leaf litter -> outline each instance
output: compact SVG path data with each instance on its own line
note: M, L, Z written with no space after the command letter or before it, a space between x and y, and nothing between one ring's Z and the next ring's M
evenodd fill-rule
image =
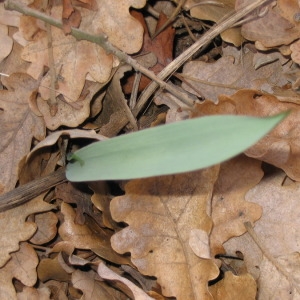
M173 53L181 53L207 32L211 24L250 4L251 0L185 1L111 1L97 0L73 3L56 1L45 7L39 1L31 1L30 7L63 21L63 30L53 27L49 30L42 20L0 8L1 40L0 58L1 86L0 97L1 133L1 173L0 192L4 195L19 185L54 171L65 163L66 154L96 140L101 140L138 129L195 117L219 114L269 116L287 110L292 112L279 126L243 154L222 164L203 170L183 174L115 182L63 183L24 204L0 213L3 232L1 240L1 299L266 299L299 299L299 211L298 207L299 185L299 59L299 1L269 1L232 28L228 28L188 62L182 61L181 67L168 82L177 88L202 100L191 107L169 92L159 90L142 114L137 113L136 105L139 94L145 90L147 81L143 75L139 85L139 76L112 53L107 53L98 45L85 41L78 41L70 34L72 25L95 35L105 33L108 41L144 66L158 73L173 59ZM160 22L166 22L178 5L182 5L181 10L172 24L151 41L161 10Z

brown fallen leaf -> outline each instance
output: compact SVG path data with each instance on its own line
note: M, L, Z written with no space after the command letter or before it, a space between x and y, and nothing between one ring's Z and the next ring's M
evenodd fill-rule
M217 102L218 95L222 94L226 94L230 95L235 92L241 89L262 89L272 94L272 88L274 85L278 86L282 86L287 83L287 79L282 75L284 67L282 65L285 61L282 55L279 54L275 57L273 62L262 65L257 69L255 66L255 55L251 50L244 54L232 47L226 47L224 55L220 59L213 63L208 63L200 61L191 61L185 64L182 75L191 85L201 92L203 96L207 99ZM185 83L182 84L183 88L192 93L196 92Z
M1 142L0 146L1 156L0 162L1 176L1 185L4 187L3 192L7 192L15 187L18 177L18 169L21 159L30 151L32 139L42 140L45 135L45 126L42 118L35 115L29 108L29 99L35 95L37 86L36 81L28 75L23 73L13 73L10 77L2 78L3 85L6 86L7 90L0 90L0 110L1 118L0 122L1 128Z
M58 222L58 219L55 213L51 212L45 212L47 213L36 214L34 217L34 222L35 222L37 226L37 230L33 237L29 241L34 244L39 245L45 244L49 242L54 238L57 233L57 228L56 226Z
M189 244L193 241L192 230L205 232L207 237L212 227L212 222L210 216L211 211L210 204L213 186L218 176L218 166L200 171L172 176L158 177L131 181L125 187L126 195L114 198L111 203L111 210L113 218L119 222L125 222L130 225L112 236L111 241L112 246L117 252L122 253L130 252L132 261L142 274L156 277L164 295L168 297L172 296L178 299L212 299L208 289L208 281L213 279L218 275L219 271L213 260L207 257L209 250L209 245L202 245L201 253L206 253L205 258L198 257Z
M267 48L279 46L283 44L287 45L299 38L300 25L296 17L295 19L296 14L300 12L300 8L297 0L278 0L275 5L271 2L259 11L254 11L251 15L252 19L242 25L242 34L247 40L254 41L258 41L262 46ZM250 3L251 3L251 0L237 0L235 7L238 10Z
M261 207L257 204L245 201L245 195L249 190L259 183L263 175L263 173L260 167L261 163L257 160L252 159L245 156L240 156L222 164L221 164L219 177L214 187L214 192L212 200L212 218L214 225L210 237L210 246L212 253L212 255L224 253L223 243L232 237L241 235L246 232L244 222L248 221L255 222L261 217L262 211Z
M64 216L64 221L59 228L59 234L61 238L64 242L60 242L56 244L56 248L61 243L66 243L76 248L80 249L84 249L91 250L99 256L109 261L113 262L117 264L127 264L127 259L112 250L110 243L111 232L103 229L99 230L92 230L89 226L85 225L76 224L75 221L76 214L73 208L69 205L63 202L61 205L61 211Z
M255 223L254 230L258 238L261 242L264 248L262 251L253 240L248 233L231 239L224 244L227 255L235 255L236 251L240 251L244 257L245 263L250 274L257 280L258 286L258 299L277 299L277 294L279 299L298 299L300 296L299 265L300 261L299 254L299 213L298 213L300 186L298 182L291 182L288 184L284 184L286 176L281 170L268 175L256 186L249 191L246 196L246 200L259 204L263 209L263 213L261 218ZM267 253L263 250L266 249Z
M210 285L210 290L215 300L230 300L239 299L248 300L252 300L256 299L257 288L257 284L253 278L250 274L246 274L237 276L228 271L229 272L225 272L224 279L211 286Z
M36 267L38 264L38 258L36 253L32 246L26 243L21 243L18 251L11 254L11 258L7 264L0 269L0 299L17 299L15 288L12 282L14 277L20 281L26 286L32 287L37 281Z
M24 287L22 291L23 292L17 293L17 299L20 300L29 300L27 299L36 300L50 300L51 292L51 290L50 289L46 287L38 288L38 289L31 287ZM61 298L60 300L62 300Z
M223 18L234 11L235 0L210 1L204 1L202 3L196 0L187 0L184 6L186 10L190 10L190 13L192 17L202 20L207 20L212 21L217 23ZM221 36L224 41L231 43L238 47L242 44L243 38L241 35L241 31L240 27L233 27L235 28L230 28L221 33Z
M106 300L116 300L120 299L121 292L109 286L103 282L101 282L99 277L96 272L92 271L84 272L77 270L72 274L72 282L75 288L79 289L83 292L83 296L85 300L93 300L97 299Z
M26 221L28 215L40 212L48 211L56 207L43 201L44 194L42 194L29 202L10 210L0 213L0 225L2 232L0 239L1 248L0 251L1 255L0 262L0 267L4 266L5 264L11 257L10 253L17 251L19 248L19 241L25 241L31 238L37 229L37 225L35 223Z
M150 300L154 298L148 296L144 291L127 279L117 274L110 269L102 262L98 265L98 267L97 272L100 277L109 281L115 282L119 282L119 283L122 287L123 288L118 287L122 290L125 290L127 295L130 294L133 299L140 300Z

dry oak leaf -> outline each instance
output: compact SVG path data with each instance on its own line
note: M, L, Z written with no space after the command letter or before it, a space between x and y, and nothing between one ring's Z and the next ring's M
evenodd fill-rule
M34 300L51 300L50 295L51 297L51 291L50 289L46 287L37 288L28 287L24 287L22 291L23 292L17 293L17 299L20 300L29 300L27 299ZM59 300L62 300L60 297Z
M44 212L46 213L36 214L34 217L34 221L36 224L38 228L36 232L32 238L31 237L30 242L37 245L41 245L51 241L55 236L57 233L57 227L58 219L55 213L51 212Z
M107 55L105 51L99 46L87 41L81 41L77 42L75 38L69 35L65 36L61 29L55 28L51 28L52 42L52 48L54 60L54 66L50 66L48 54L48 42L47 33L41 30L37 35L35 41L30 42L23 50L22 55L23 59L32 63L26 72L37 80L44 72L44 67L55 67L56 73L61 79L57 81L56 95L62 94L66 102L72 103L78 101L83 89L87 75L88 73L96 82L104 83L109 80L111 71L113 64L113 59L112 55ZM40 86L39 91L43 99L49 100L51 91L49 88L51 80L50 71L43 77ZM52 10L52 16L56 18L61 14L61 7L54 7Z
M242 155L221 164L219 176L214 188L214 192L212 202L212 219L214 225L210 237L210 244L212 255L224 253L223 244L225 242L232 237L242 235L246 230L243 222L250 221L253 223L261 217L262 211L261 207L257 204L245 201L245 195L251 188L258 184L263 176L263 172L260 167L261 163L260 161Z
M233 255L238 251L243 253L244 259L248 272L257 280L258 286L258 299L300 299L300 279L299 266L300 262L299 249L300 238L299 209L300 184L298 182L286 181L286 174L278 170L268 175L256 186L249 191L246 196L247 200L258 204L262 207L263 211L262 217L255 224L254 229L263 246L274 259L275 263L266 258L261 250L247 233L239 237L235 237L223 244L227 254ZM289 292L295 293L297 295L293 298Z
M203 20L207 20L215 22L218 22L227 15L234 12L235 0L210 1L203 1L203 2L196 0L186 0L184 7L186 10L190 10L191 17ZM241 35L241 31L240 27L234 27L236 28L231 28L221 33L221 36L224 41L231 43L238 47L242 44L243 38Z
M217 105L208 101L202 104L196 105L195 109L192 114L192 117L199 117L204 115L221 114L226 114L247 115L261 117L273 115L281 112L290 110L291 112L286 119L261 140L245 152L246 155L266 162L284 170L288 176L300 182L300 145L299 141L300 129L299 121L300 115L300 106L296 104L281 102L274 96L254 90L241 90L229 97L224 95L219 96L219 102Z
M35 284L37 280L36 267L38 264L38 258L36 253L32 246L26 243L21 243L19 251L12 253L11 259L4 267L0 268L0 299L11 300L17 299L17 295L14 287L12 282L13 278L17 279L22 282L25 286L29 286L31 287Z
M177 300L188 299L213 299L208 290L208 281L213 279L218 275L219 271L213 260L197 256L190 245L193 241L193 231L205 233L207 237L212 227L212 221L210 217L210 205L213 187L218 175L218 166L195 172L171 176L157 177L132 181L125 185L126 195L113 198L111 205L112 217L117 221L125 222L130 225L112 236L111 241L113 249L120 253L130 252L132 261L142 274L156 277L164 295L168 297L174 296ZM206 237L199 249L201 253L209 253L209 245L205 244Z
M119 291L109 286L101 280L97 273L93 271L85 272L79 271L81 270L77 270L72 273L72 282L74 287L81 290L83 294L82 300L93 300L97 299L106 300L117 300L121 299L121 295L124 295Z
M67 246L66 243L75 247L79 249L86 249L91 250L99 256L109 261L116 263L128 263L124 257L113 251L111 247L110 242L111 233L103 229L93 228L96 230L92 230L89 226L85 225L80 225L75 223L76 213L73 208L69 205L63 202L61 205L61 212L64 217L64 221L59 228L59 234L63 242L56 243L56 247L61 244L65 247Z
M1 128L0 133L1 140L0 147L1 157L0 161L1 177L1 184L5 187L3 192L6 192L14 188L18 178L18 165L21 160L30 150L33 138L41 141L45 135L45 126L42 118L37 116L30 110L29 103L31 97L34 97L36 86L35 80L27 74L21 73L15 73L7 78L2 78L2 82L8 90L0 90L0 112L1 116L0 123Z
M267 47L268 48L279 46L283 44L288 45L299 38L300 30L300 25L298 20L297 22L297 15L300 11L299 2L296 0L277 0L275 6L273 1L259 12L257 10L250 15L253 17L242 25L242 35L248 40L253 41L257 41L263 46L259 48ZM252 0L236 0L236 11L252 2Z
M0 225L2 232L0 239L1 250L0 251L1 256L0 261L0 267L4 265L10 258L10 253L19 250L19 241L25 241L31 238L37 229L37 225L35 223L26 221L28 215L33 214L39 212L48 211L56 207L47 203L42 200L44 195L40 195L29 202L17 207L7 211L0 213Z
M253 278L250 274L245 274L238 276L236 276L229 271L226 271L223 279L219 281L215 284L210 286L210 290L215 300L234 300L239 299L248 300L252 300L256 299L257 288L257 284Z
M232 51L232 55L226 55L222 57L214 63L208 63L200 61L192 61L185 64L182 75L191 85L201 92L205 98L217 102L218 95L223 94L227 94L229 95L241 89L247 88L256 89L262 89L272 94L272 87L275 85L282 86L287 83L287 81L282 74L282 66L281 61L277 59L273 62L262 66L258 69L255 68L253 60L254 60L254 54L250 51L242 55L240 51L238 53ZM181 87L192 93L196 93L193 89L185 84ZM242 60L236 58L237 54L244 58ZM228 49L226 53L230 53Z
M119 275L106 266L102 261L98 266L97 272L100 277L109 281L118 282L122 285L123 289L127 291L126 295L127 294L131 295L131 298L137 300L150 300L154 298L150 297L140 288L127 279Z

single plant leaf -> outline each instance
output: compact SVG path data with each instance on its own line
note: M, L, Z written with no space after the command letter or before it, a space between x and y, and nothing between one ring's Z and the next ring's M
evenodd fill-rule
M300 181L300 150L299 143L300 129L299 124L300 112L300 108L299 104L279 101L275 96L256 90L240 90L231 96L220 95L219 100L217 105L207 100L202 104L196 105L191 117L198 117L217 114L225 114L248 115L259 117L265 117L287 110L291 112L285 120L271 132L253 146L245 151L246 155L268 163L284 170L288 176L295 180Z
M178 300L207 300L212 298L208 290L208 281L216 278L219 272L218 268L214 261L209 255L209 250L206 244L207 236L210 232L213 224L210 216L212 191L219 172L219 166L203 170L182 174L134 180L128 183L125 187L126 195L114 198L111 203L111 212L114 219L119 222L126 222L129 226L114 234L111 239L112 246L118 253L125 253L130 252L132 261L142 274L156 277L164 295L168 297L174 296ZM200 245L195 247L195 232Z
M148 129L90 145L75 152L75 156L70 155L72 160L68 165L66 173L68 180L75 181L110 180L139 178L185 172L208 167L228 159L244 151L266 134L287 116L286 112L267 118L258 118L243 116L214 116L198 118Z

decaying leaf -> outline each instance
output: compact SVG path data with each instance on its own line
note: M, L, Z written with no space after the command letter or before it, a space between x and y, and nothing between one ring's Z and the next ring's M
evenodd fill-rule
M257 287L256 283L252 276L248 274L245 274L240 276L236 276L232 274L233 273L229 272L225 272L224 279L218 282L214 285L210 286L210 290L215 300L231 300L236 299L251 300L256 299Z
M12 281L14 277L15 278L22 282L26 286L32 287L36 283L37 277L36 271L36 267L38 264L38 258L36 253L32 246L26 243L21 243L20 248L18 251L11 254L11 259L4 267L0 268L0 299L17 299L16 292Z
M278 0L276 3L272 2L258 11L254 11L251 15L252 19L242 25L242 35L248 40L257 41L264 47L268 48L282 45L283 44L287 45L299 38L299 34L300 26L295 15L300 12L299 2L296 0ZM235 6L237 10L252 2L249 0L237 0Z
M144 300L149 300L154 299L150 297L143 291L137 286L127 279L117 274L107 267L104 263L100 263L97 270L99 276L104 279L115 282L116 281L121 283L123 287L127 292L128 294L132 294L133 298L133 299Z
M156 276L165 296L176 296L178 300L185 299L212 299L207 286L208 282L217 276L219 271L213 260L196 256L190 245L191 231L197 229L209 233L212 227L210 201L212 188L218 175L218 166L204 170L186 174L131 181L125 187L126 195L114 198L111 203L112 216L117 221L126 222L129 226L113 236L111 242L114 249L120 253L130 252L132 261L142 274Z
M299 215L298 202L300 187L298 182L291 182L288 184L283 184L286 176L281 170L265 178L256 186L249 191L246 196L247 200L258 204L262 207L263 211L262 217L255 224L254 229L256 234L266 250L268 257L266 257L264 252L260 249L250 237L248 233L231 239L224 244L225 249L227 254L235 254L237 250L243 253L246 265L249 272L258 282L258 299L271 299L277 295L281 299L299 299L300 284L298 268L299 264ZM270 255L273 260L269 259Z
M31 77L23 73L15 73L9 77L2 79L2 83L6 86L7 90L0 90L0 112L1 118L0 122L1 128L1 142L0 146L1 156L0 162L1 168L1 183L4 187L4 192L11 190L14 188L18 178L18 165L21 159L29 152L33 138L41 141L45 135L45 126L42 118L37 116L30 110L29 103L30 98L34 96L37 85L36 81Z
M121 294L118 290L114 289L107 285L103 282L101 282L99 277L96 272L92 271L87 272L83 272L77 269L72 275L72 282L75 288L80 289L83 293L84 299L89 300L99 299L108 300L118 300Z
M280 54L276 57L274 62L266 64L257 69L255 66L255 57L254 53L248 50L248 52L244 54L235 50L232 46L230 50L226 49L226 54L214 63L208 63L200 61L192 61L184 65L182 76L207 99L217 102L218 95L223 94L230 95L239 90L249 88L258 90L262 89L272 94L272 88L275 84L281 86L287 83L286 78L282 76L282 69L283 58ZM185 84L183 84L183 88L192 93L196 93L193 89Z
M210 246L213 254L217 254L224 253L223 243L232 237L242 235L245 231L244 222L248 221L255 222L261 217L262 211L260 206L251 202L245 201L245 194L260 181L263 175L259 161L244 156L240 156L222 164L220 168L220 173L217 181L214 187L214 192L212 202L212 218L214 225L210 237Z
M43 201L43 194L28 202L22 205L13 209L0 213L0 226L2 229L2 233L0 237L1 250L0 267L4 265L10 258L10 253L11 253L19 249L19 241L25 241L31 238L35 232L37 228L36 224L32 222L27 222L26 219L28 215L40 212L48 211L56 207Z
M226 0L218 1L220 0L210 1L200 1L194 0L187 0L184 6L186 10L190 10L191 17L197 18L201 20L208 20L212 21L217 22L228 15L234 11L235 0ZM227 29L227 30L221 33L222 39L227 42L232 43L236 46L240 46L243 41L241 34L241 29L238 27Z

